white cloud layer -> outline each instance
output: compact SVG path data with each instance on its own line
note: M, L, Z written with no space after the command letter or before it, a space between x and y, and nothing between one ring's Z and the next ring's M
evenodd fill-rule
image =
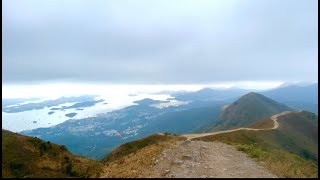
M120 98L129 94L144 94L157 93L163 91L196 91L208 87L215 89L238 88L257 90L270 89L279 86L284 82L279 82L275 81L273 82L269 81L263 82L246 81L244 82L229 82L210 84L187 84L165 85L128 85L88 84L61 83L42 84L36 85L7 85L3 86L2 91L2 98L20 98L39 97L43 97L53 99L63 96L74 96L88 94L98 95L103 96L109 97L111 96Z
M133 84L203 84L225 81L317 81L318 65L318 0L170 0L104 0L3 0L2 57L3 61L3 83L15 83L49 81L55 80L60 81L99 82Z

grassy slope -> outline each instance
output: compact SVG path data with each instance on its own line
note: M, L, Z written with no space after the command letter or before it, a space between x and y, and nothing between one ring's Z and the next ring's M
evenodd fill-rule
M152 166L154 162L153 158L159 156L163 149L170 147L176 141L181 140L185 139L185 138L168 134L164 135L154 134L141 139L123 144L113 151L107 157L102 160L105 165L104 171L102 177L118 178L120 177L124 178L125 177L148 177L149 173L148 169Z
M49 142L45 142L39 139L21 135L4 130L2 130L2 177L98 177L102 167L100 162L80 157L73 155L69 152L67 150L65 146L53 144Z
M210 127L212 131L224 130L239 127L246 127L254 124L258 121L264 118L270 117L271 115L279 113L283 111L292 110L286 106L264 96L260 94L254 93L248 93L240 98L225 109L218 118L216 122Z
M317 162L318 158L318 143L317 139L318 129L318 117L312 113L306 112L302 112L297 114L289 114L279 118L280 127L276 130L264 131L240 131L198 138L195 140L212 141L220 141L229 144L234 145L237 149L246 153L251 157L261 162L262 165L280 177L317 177L318 171L318 166ZM251 126L257 128L264 128L270 126L270 118Z
M254 125L249 126L250 128L263 129L269 129L274 127L274 123L270 118L266 118L262 120L257 122L258 123L252 124Z

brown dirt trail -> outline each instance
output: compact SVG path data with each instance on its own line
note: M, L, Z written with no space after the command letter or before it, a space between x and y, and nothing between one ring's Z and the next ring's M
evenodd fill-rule
M277 176L269 172L244 153L236 150L233 146L218 142L191 141L192 139L200 137L243 130L254 131L260 131L277 129L279 127L278 118L289 113L302 112L300 111L286 111L272 116L271 119L274 123L272 128L259 129L253 128L240 128L216 132L199 134L184 134L179 136L188 138L184 141L177 141L172 147L165 149L159 157L154 159L154 165L151 169L151 175L148 177L200 177L204 178L209 177L231 177L241 178L252 177L265 178L269 177L273 178L277 178Z
M235 147L219 142L209 142L185 140L186 141L179 141L171 148L165 149L160 156L154 160L154 165L151 169L151 175L148 177L169 177L182 178L186 177L203 178L214 178L218 177L229 178L235 177L240 178L251 177L268 178L276 178L277 176L270 173L245 154L235 149Z
M276 121L279 119L276 119L280 116L288 114L289 113L300 112L302 111L285 111L278 114L272 116L271 119L272 120L274 121L274 127L265 129L247 128L238 128L229 130L214 132L210 133L194 134L186 134L180 135L187 138L188 140L200 137L202 137L206 136L219 134L232 132L241 130L258 131L268 130L277 129L279 127L279 123Z

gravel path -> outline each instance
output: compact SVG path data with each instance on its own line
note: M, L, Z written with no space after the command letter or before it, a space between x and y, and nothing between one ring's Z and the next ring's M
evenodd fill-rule
M242 130L259 131L264 130L268 130L277 129L279 127L279 123L277 122L277 118L280 116L290 113L298 112L302 112L300 111L285 111L278 114L272 116L271 119L272 120L274 121L274 127L265 129L246 128L238 128L229 130L214 132L210 133L194 134L186 134L180 135L187 138L188 140L200 137L202 137L206 136L219 134L232 132Z
M235 177L239 178L252 177L264 178L268 177L275 178L278 177L268 172L245 154L237 150L232 146L218 142L209 142L185 140L186 141L179 141L171 148L163 151L160 157L154 159L154 165L151 169L151 177L175 177L179 178L188 177L202 178L219 177Z
M277 176L270 173L242 152L236 150L233 146L217 142L190 141L191 139L205 136L244 130L256 131L277 129L279 126L278 117L289 113L302 112L300 111L286 111L272 116L271 118L274 122L274 126L271 128L262 129L248 128L240 128L216 132L211 133L193 134L188 134L180 135L187 138L187 140L176 142L174 146L163 151L160 157L154 159L154 165L151 169L151 177L175 177L180 178L184 177L207 178L213 177L246 178L246 177L253 178L268 178L266 177L276 178Z

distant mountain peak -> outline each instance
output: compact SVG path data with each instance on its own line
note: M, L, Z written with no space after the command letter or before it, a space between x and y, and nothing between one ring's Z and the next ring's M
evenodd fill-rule
M291 86L304 87L316 84L318 83L310 82L284 82L284 83L277 87L277 88L281 88Z
M262 119L284 111L291 110L291 108L283 104L279 103L260 94L254 92L250 92L241 97L226 108L221 114L218 118L214 127L213 130L221 130L238 127L246 127Z
M271 90L263 92L261 93L264 95L277 101L285 103L288 102L298 102L303 103L301 102L308 103L318 103L318 83L316 83L309 85L305 86L301 86L297 84L293 84L288 86L281 87Z
M241 97L245 97L256 96L263 96L261 94L254 92L250 92Z
M250 92L242 96L237 100L234 102L239 102L237 103L242 102L248 100L260 100L271 101L275 102L275 101L261 94L254 92Z

